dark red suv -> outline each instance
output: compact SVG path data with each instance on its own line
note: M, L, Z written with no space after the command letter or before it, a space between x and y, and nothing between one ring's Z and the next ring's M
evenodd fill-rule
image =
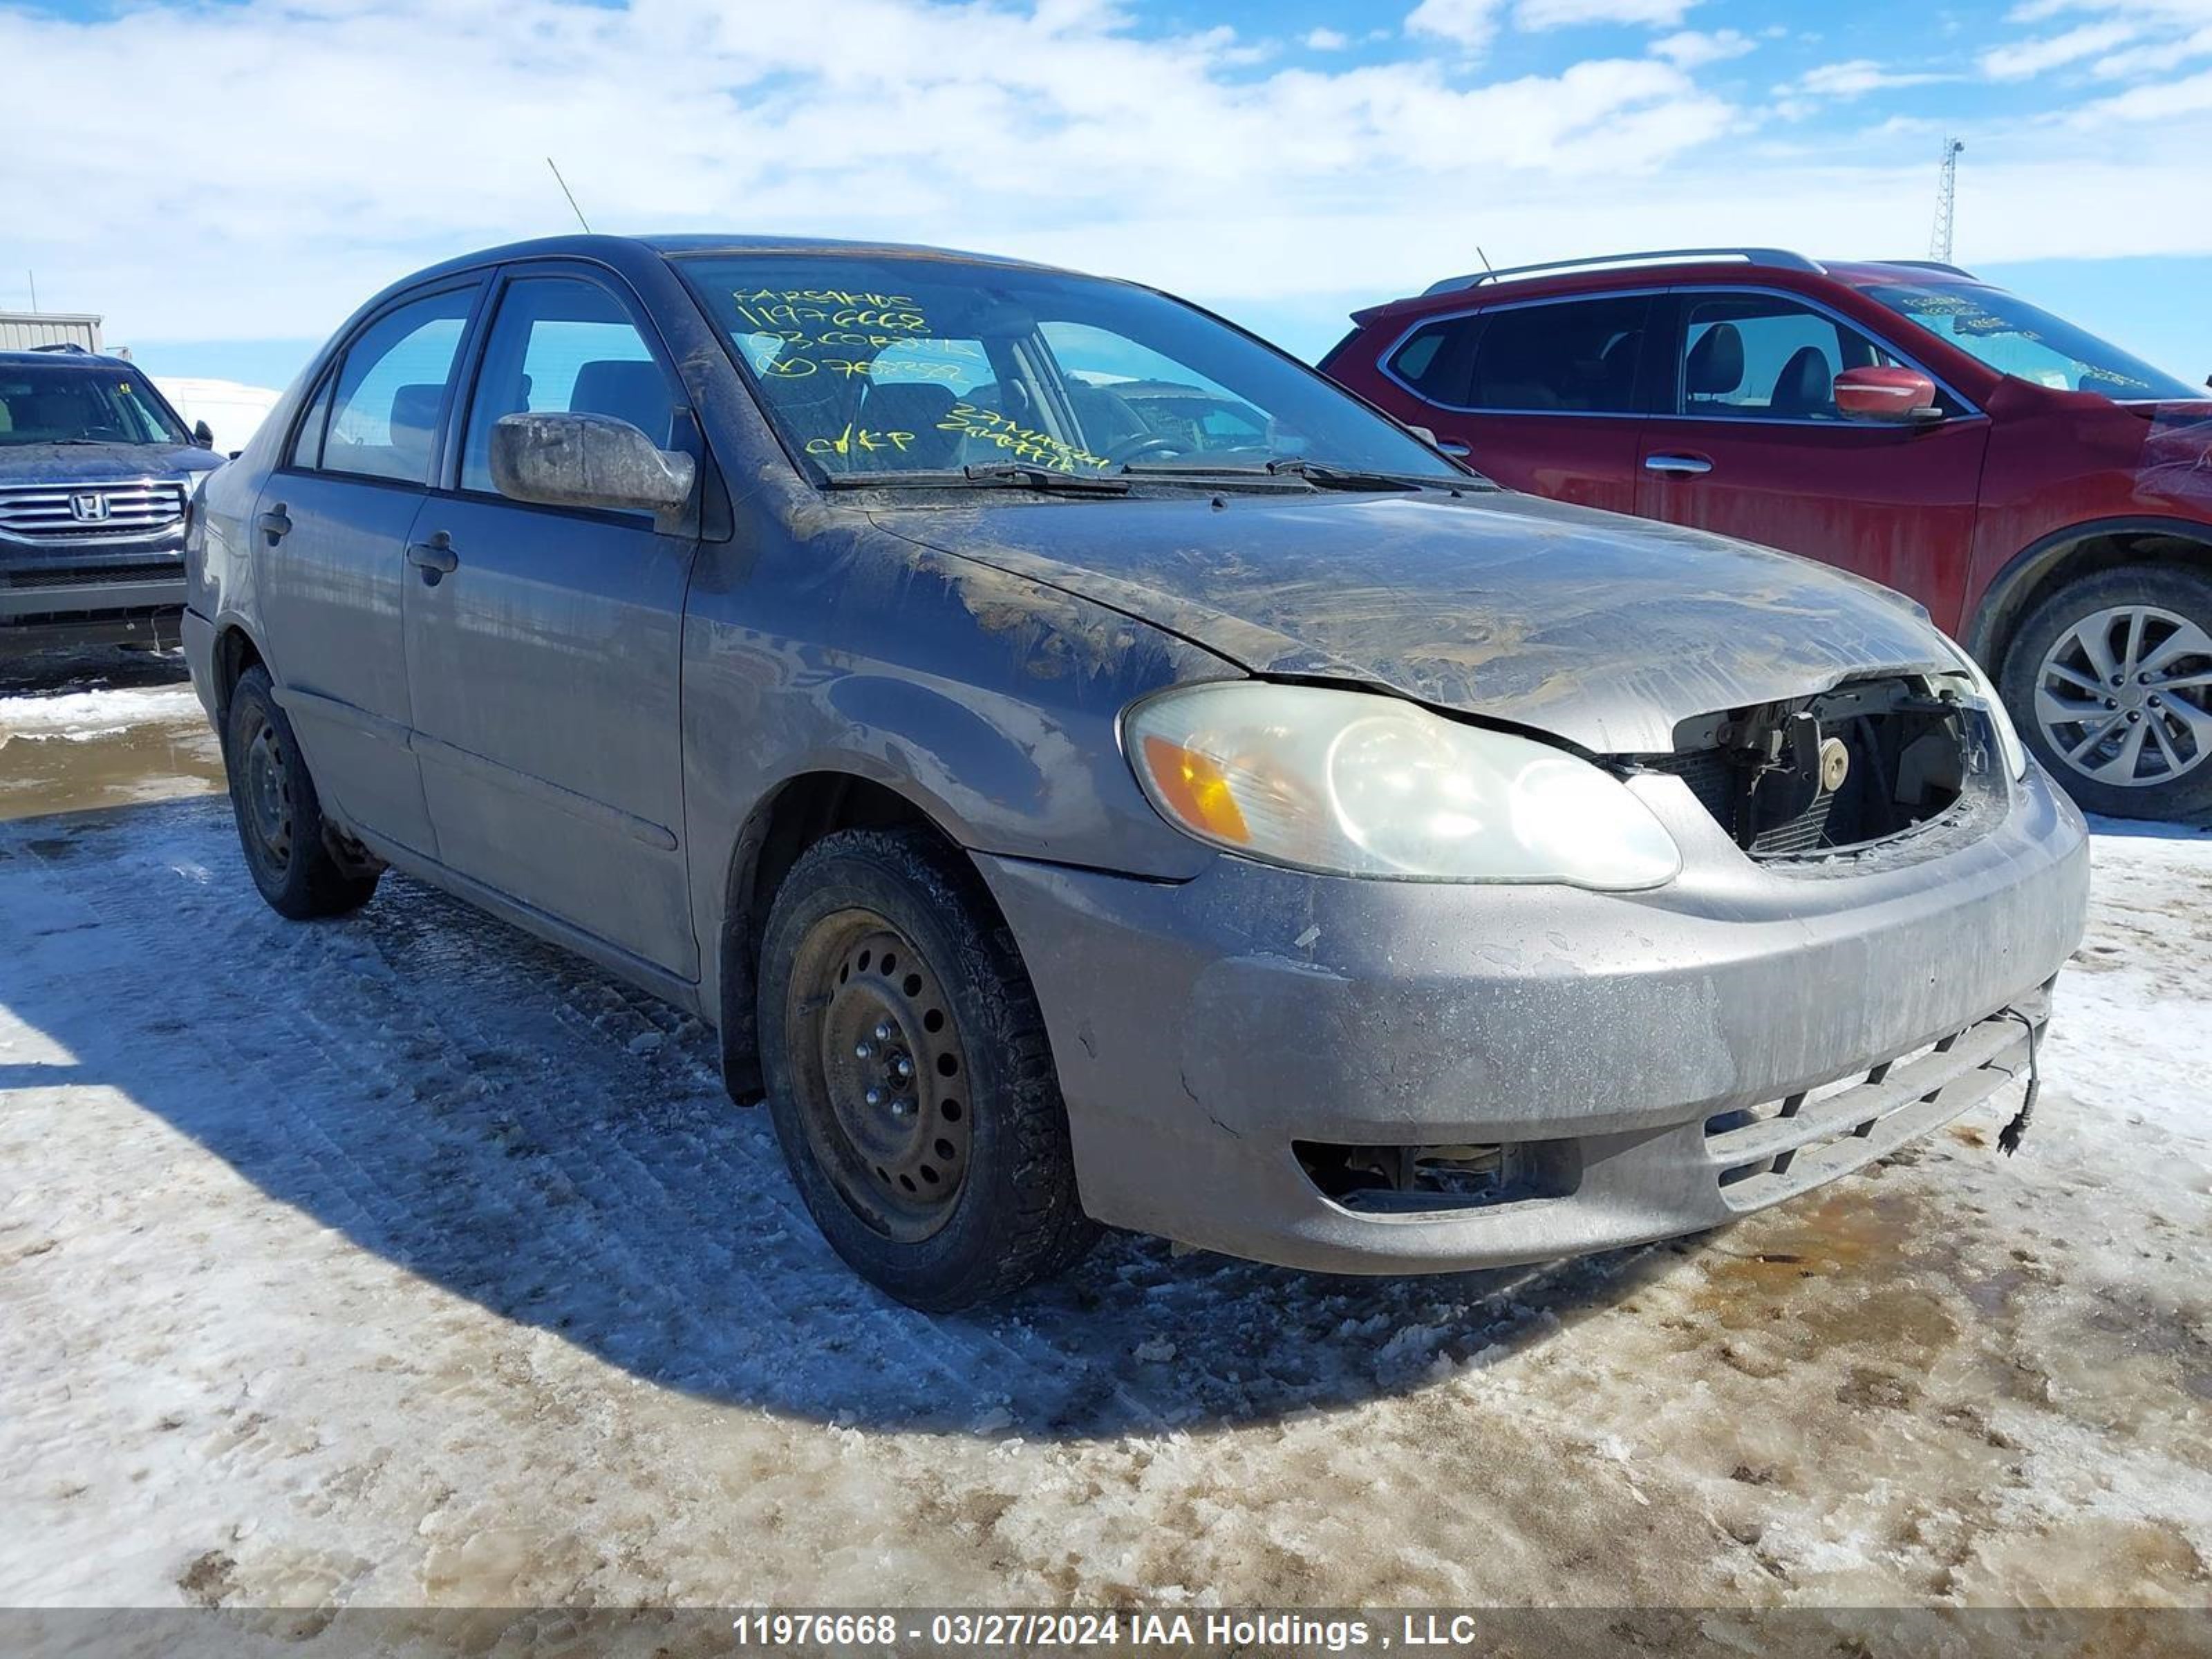
M1698 249L1480 272L1355 314L1356 330L1324 359L1324 370L1508 487L1781 547L1867 575L1917 599L1988 667L2045 765L2089 809L2129 817L2195 817L2212 810L2212 398L2100 339L1955 267L1912 261L1826 264L1777 249Z

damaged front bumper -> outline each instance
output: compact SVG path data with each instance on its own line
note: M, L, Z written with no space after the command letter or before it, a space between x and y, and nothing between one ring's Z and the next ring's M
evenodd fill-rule
M1683 847L1682 877L1649 893L1601 894L1559 887L1446 886L1309 876L1224 856L1189 883L1164 884L986 855L977 860L1024 949L1054 1042L1085 1206L1097 1219L1243 1256L1320 1271L1395 1272L1503 1266L1631 1244L1713 1226L1842 1174L1941 1124L2027 1073L2030 1029L2046 1018L2049 987L2083 931L2089 860L2082 819L2033 769L1981 835L1928 840L1920 852L1778 869L1744 857L1678 779L1649 775L1632 783ZM1375 1171L1418 1166L1427 1182L1376 1188Z

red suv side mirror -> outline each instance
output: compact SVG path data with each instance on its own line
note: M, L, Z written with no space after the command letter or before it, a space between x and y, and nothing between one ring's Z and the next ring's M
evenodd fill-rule
M1839 413L1855 419L1895 422L1940 420L1943 416L1935 406L1936 388L1925 374L1903 367L1864 367L1845 369L1834 377L1832 396Z

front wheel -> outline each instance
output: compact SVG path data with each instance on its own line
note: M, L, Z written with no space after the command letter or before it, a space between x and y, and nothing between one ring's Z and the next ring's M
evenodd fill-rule
M2014 635L2002 665L2000 691L2038 758L2085 810L2115 817L2156 819L2195 818L2212 811L2212 578L2180 566L2130 566L2104 571L2069 585L2033 609Z
M276 702L267 672L258 665L246 671L231 693L225 726L224 752L234 814L249 872L264 900L281 915L299 921L349 913L366 902L376 889L377 876L352 874L338 866L326 845L320 802L288 718Z
M758 1024L769 1105L779 1142L801 1195L827 1241L855 1271L896 1298L925 1310L949 1311L1009 1294L1072 1266L1097 1236L1078 1202L1065 1111L1035 994L1013 944L972 871L933 837L919 831L851 831L825 836L800 857L778 890L765 932L758 982Z

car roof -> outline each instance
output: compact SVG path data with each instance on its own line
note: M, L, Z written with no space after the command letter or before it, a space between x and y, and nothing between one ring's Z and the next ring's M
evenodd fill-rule
M1043 270L1058 268L1000 256L927 246L813 236L747 234L686 233L629 235L574 234L519 241L463 254L410 275L393 288L410 287L422 281L495 264L539 258L580 258L599 260L618 267L641 256L669 258L714 254L791 255L925 258L1005 268Z
M0 349L0 365L10 367L37 366L82 368L87 369L136 371L137 366L128 359L101 353L88 352L80 348L61 348Z
M1781 249L1680 250L1594 257L1589 259L1473 273L1440 281L1422 292L1354 312L1352 320L1364 327L1376 320L1445 310L1465 310L1529 299L1581 294L1596 295L1661 286L1741 286L1746 283L1814 289L1832 283L1857 288L1898 283L1959 286L1979 283L1972 273L1954 265L1922 259L1816 261Z

